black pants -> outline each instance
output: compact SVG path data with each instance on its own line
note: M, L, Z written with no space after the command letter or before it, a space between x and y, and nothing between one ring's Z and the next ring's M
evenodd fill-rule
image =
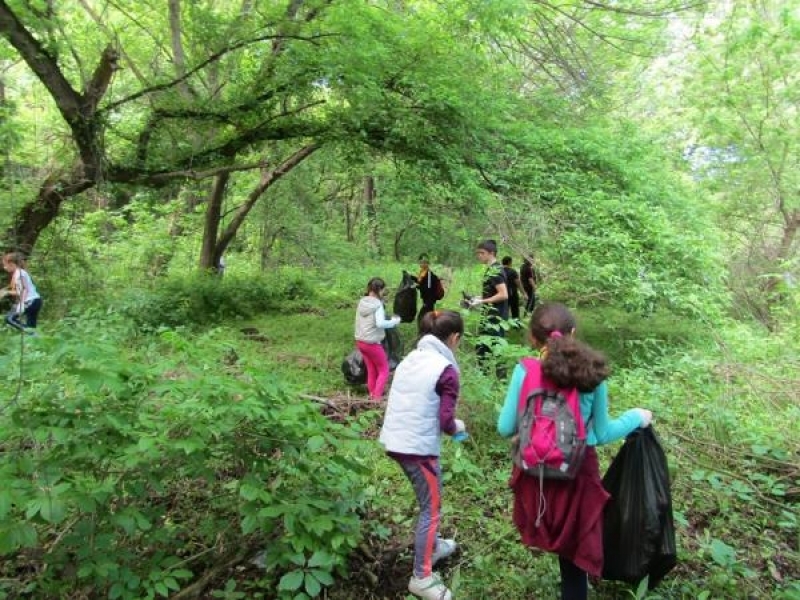
M417 324L419 329L422 319L424 315L435 310L435 303L431 304L427 304L423 303L418 313L417 318Z
M531 290L531 291L527 292L528 298L525 306L525 310L526 314L531 314L535 307L537 300L536 296L535 291Z
M510 314L513 319L520 319L520 300L518 294L511 294L508 299Z
M586 600L588 596L588 578L587 573L579 568L573 563L565 558L559 557L559 564L561 576L561 600Z
M37 298L26 305L22 314L22 315L17 315L10 312L6 317L6 323L14 328L22 330L27 329L36 329L38 314L42 306L42 302L41 298ZM25 318L25 325L20 320L19 316L24 316Z

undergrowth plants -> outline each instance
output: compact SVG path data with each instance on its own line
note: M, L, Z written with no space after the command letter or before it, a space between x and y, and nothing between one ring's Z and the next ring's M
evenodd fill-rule
M679 567L654 591L602 581L594 590L596 598L753 598L760 597L797 598L797 581L800 570L800 539L797 528L800 487L797 420L796 351L784 351L793 341L754 333L746 336L733 325L726 336L693 322L676 320L675 315L655 313L642 318L609 308L583 308L580 333L609 354L614 371L610 384L613 415L637 405L654 409L655 425L669 456L679 549ZM463 374L462 407L472 439L464 445L445 444L442 459L446 475L443 525L447 534L457 534L463 549L447 578L457 575L461 593L470 598L551 597L559 579L550 558L540 554L535 560L519 545L510 520L509 496L505 487L509 466L506 446L494 436L495 419L505 386L478 372L468 343L463 344L458 355ZM372 500L379 514L396 515L397 503L377 493ZM617 447L601 448L601 464L609 463ZM509 348L509 357L522 350Z
M711 591L703 595L693 578L681 576L676 582L680 593L709 597L798 597L796 583L800 569L800 538L796 524L800 511L800 477L797 415L798 383L793 377L800 363L791 339L765 335L731 322L725 327L700 332L680 346L670 345L668 353L662 349L616 373L617 398L649 405L654 411L654 423L670 455L675 515L679 533L680 573L703 574Z
M323 400L366 398L365 390L345 384L338 365L352 347L353 310L365 283L373 274L390 278L400 268L363 265L335 275L337 283L329 297L324 278L297 297L280 293L235 314L214 305L232 300L229 289L207 292L203 284L173 282L182 298L214 298L213 302L190 300L192 319L180 327L167 327L156 308L147 323L127 317L129 305L87 308L82 318L47 324L38 337L20 338L6 331L0 359L7 397L0 418L0 479L1 598L97 597L140 598L187 594L204 586L218 598L399 600L410 570L414 496L376 441L380 409L322 417ZM609 307L584 307L579 310L581 336L608 354L614 371L610 383L612 414L633 406L650 407L670 462L680 565L653 592L604 581L593 587L594 598L797 598L800 551L796 366L800 364L792 337L765 336L734 326L713 331L659 312L641 318ZM508 446L494 432L506 385L478 370L472 346L476 338L467 338L457 353L463 379L459 415L467 423L471 438L461 445L444 440L443 534L456 536L462 550L442 567L457 597L473 600L553 596L559 580L553 557L523 548L511 522ZM509 330L504 355L509 363L526 352L523 330ZM407 352L416 338L415 324L400 325ZM136 306L156 307L165 298L157 292ZM459 298L450 287L442 307L455 307ZM617 448L601 448L601 465L608 464ZM281 312L258 313L276 300ZM469 331L477 315L465 312Z
M66 597L81 590L113 598L168 597L219 563L244 562L266 548L265 568L254 585L296 599L316 597L333 579L360 538L358 480L364 473L356 456L339 451L352 436L347 429L325 420L314 407L291 396L277 375L262 372L257 366L241 367L229 354L230 344L213 333L189 336L173 329L131 345L123 335L109 336L113 323L102 324L105 340L95 335L100 325L76 322L66 328L27 341L21 374L16 367L20 357L11 345L0 356L9 389L17 376L23 377L21 394L8 403L0 418L3 460L0 469L0 552L11 560L3 561L0 597Z

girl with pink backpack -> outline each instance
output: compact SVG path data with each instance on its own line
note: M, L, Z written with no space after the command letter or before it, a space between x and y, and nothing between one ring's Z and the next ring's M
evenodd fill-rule
M552 478L545 476L544 468L536 475L518 460L514 464L509 484L514 494L513 520L524 545L552 552L559 556L562 600L585 600L588 595L588 576L601 577L603 567L603 509L610 496L602 486L597 456L594 446L622 439L639 427L648 427L653 417L649 410L638 408L630 409L614 420L608 415L608 395L606 379L610 371L605 357L574 337L576 324L574 316L562 303L548 303L537 306L531 318L529 334L532 347L540 351L535 370L530 368L529 358L515 367L497 424L498 432L505 437L512 437L520 432L526 398L521 398L521 393L531 391L529 377L537 377L537 386L564 391L567 397L576 387L579 401L578 430L585 433L585 451L573 474L566 478ZM531 373L526 372L526 363Z

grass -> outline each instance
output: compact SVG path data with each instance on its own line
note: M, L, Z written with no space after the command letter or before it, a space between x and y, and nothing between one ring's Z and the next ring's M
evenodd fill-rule
M728 460L715 460L716 453L725 451L715 437L715 413L699 418L683 402L699 387L711 398L718 388L703 387L710 381L700 360L695 371L682 372L683 388L673 377L654 375L683 358L708 347L711 335L702 335L693 324L665 314L636 319L615 308L579 311L580 333L585 340L608 354L616 368L610 387L617 396L612 415L634 405L653 406L674 475L673 492L681 564L649 598L696 598L711 584L709 598L765 597L762 593L782 598L796 597L789 581L797 578L800 565L795 525L787 525L774 543L764 544L759 523L766 523L782 504L779 500L759 511L748 504L769 496L743 488ZM509 469L507 445L494 433L494 421L505 392L504 385L478 372L469 343L459 349L463 391L458 414L467 422L472 437L466 444L443 443L442 459L444 478L442 533L458 538L462 551L444 567L443 574L459 598L483 599L557 596L558 574L555 558L523 548L511 523L511 495L506 485ZM415 503L410 487L394 463L385 457L375 439L366 438L358 449L373 474L364 484L371 502L365 517L364 551L353 558L351 576L330 588L328 597L337 600L355 597L392 600L407 597L403 590L411 569L411 545ZM247 342L265 370L279 370L297 392L325 398L347 397L366 398L365 389L348 387L339 371L341 360L352 348L352 306L339 306L309 313L274 315L248 323L268 338L263 342ZM593 598L618 598L635 592L615 583L602 582L593 590ZM380 410L359 414L374 436L380 423ZM401 325L401 335L409 350L415 336L413 325ZM606 467L619 445L601 448L601 469ZM797 516L797 496L783 503L784 512ZM759 569L771 569L785 580L758 575ZM522 343L522 332L511 332L510 340ZM730 408L733 418L742 417L741 408ZM739 451L729 444L731 453Z
M665 313L641 318L611 306L579 310L579 336L608 355L615 370L610 383L613 416L634 405L652 408L670 462L680 564L648 598L800 598L800 474L797 389L792 388L799 360L791 345L736 329L728 333L728 343L720 333ZM344 447L361 461L369 473L363 480L363 542L351 558L349 572L326 591L328 599L396 600L406 598L405 586L411 571L411 544L416 502L407 481L376 441L382 411L366 402L366 389L346 385L339 366L351 349L355 300L336 287L334 293L287 304L285 311L181 335L181 340L227 349L196 370L227 377L235 364L254 366L266 374L274 374L297 395L298 402L311 401L327 411L326 401L335 407L330 416L350 424L361 436ZM457 538L462 549L441 569L457 598L475 600L505 598L556 598L559 572L555 557L523 548L511 523L511 494L506 485L510 467L507 443L495 434L495 421L506 387L477 370L470 340L466 340L457 354L462 371L462 394L458 415L466 421L472 438L463 445L444 441L442 459L444 482L442 533ZM611 582L602 582L592 589L593 599L635 597L635 591ZM234 570L215 586L221 591L229 577L237 580L237 589L259 589L252 569ZM454 307L460 288L472 289L472 273L455 274L443 307ZM408 352L416 337L414 324L403 324L399 330ZM104 323L92 337L86 345L113 338L110 324ZM607 466L620 444L600 448L601 468ZM507 339L523 354L524 331L513 330ZM145 346L153 341L145 335L125 342ZM467 331L474 332L474 316L468 316ZM348 289L359 288L350 281L342 285Z

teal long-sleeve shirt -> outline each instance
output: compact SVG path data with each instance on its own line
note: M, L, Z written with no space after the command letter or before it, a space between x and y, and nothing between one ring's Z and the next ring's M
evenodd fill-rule
M623 438L642 425L642 418L640 412L635 409L630 409L614 420L610 418L608 412L608 395L607 384L604 380L591 392L580 394L580 403L581 413L584 423L588 423L587 441L588 445L602 445ZM526 372L522 364L517 364L513 372L512 376L503 406L498 417L497 428L499 434L504 437L511 437L517 432L517 414L519 402L519 395Z

